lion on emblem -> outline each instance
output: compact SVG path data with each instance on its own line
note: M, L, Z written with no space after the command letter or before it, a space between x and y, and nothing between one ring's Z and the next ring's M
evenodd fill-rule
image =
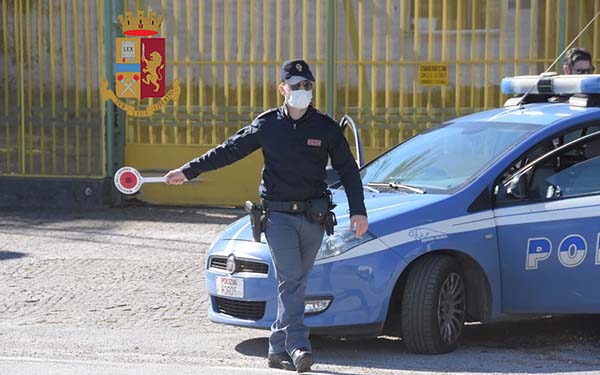
M141 81L146 84L151 84L155 86L154 92L158 92L160 88L158 81L163 79L160 70L164 69L164 64L162 64L162 56L157 51L153 51L150 55L150 59L149 60L143 57L144 62L146 63L146 67L141 71L147 74L145 78Z

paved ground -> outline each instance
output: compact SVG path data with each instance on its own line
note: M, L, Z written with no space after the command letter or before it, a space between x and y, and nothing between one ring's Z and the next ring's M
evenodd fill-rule
M289 372L266 369L267 332L212 324L205 315L208 303L202 270L206 250L219 231L243 214L241 210L141 207L78 211L45 210L33 211L3 210L0 216L0 374L216 374L282 374ZM439 356L423 356L406 353L400 340L391 336L365 340L354 340L319 337L313 339L317 362L313 372L328 374L437 374L441 373L500 374L600 373L600 316L571 316L506 324L472 325L467 327L464 343L455 353Z

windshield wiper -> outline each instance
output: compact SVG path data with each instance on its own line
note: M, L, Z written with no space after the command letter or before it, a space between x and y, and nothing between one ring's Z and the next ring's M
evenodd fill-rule
M376 193L380 193L380 191L374 188L369 184L365 185L363 185L363 188Z
M386 183L382 182L370 182L366 185L368 186L389 187L391 188L407 190L417 194L425 194L426 192L425 190L414 186L402 184L400 184L393 182Z

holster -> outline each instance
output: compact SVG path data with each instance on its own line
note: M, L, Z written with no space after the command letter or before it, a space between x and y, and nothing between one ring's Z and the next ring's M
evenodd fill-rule
M332 200L331 192L327 189L326 197L307 201L306 216L312 221L323 225L328 236L334 233L334 227L337 223L336 216L332 210L336 206Z
M328 211L326 215L323 223L325 231L327 235L332 235L334 232L334 228L337 223L337 220L334 212L332 211Z
M260 242L261 233L264 231L265 227L266 217L266 213L262 206L254 203L250 201L245 201L245 209L248 213L250 217L250 221L252 230L253 238L255 242Z

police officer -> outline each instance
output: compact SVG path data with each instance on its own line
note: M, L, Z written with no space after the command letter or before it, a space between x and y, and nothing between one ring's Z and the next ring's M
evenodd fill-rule
M261 147L264 159L261 183L259 189L261 200L268 213L265 233L272 257L278 284L278 302L277 317L272 325L269 342L268 361L269 366L302 372L310 371L313 361L308 327L304 325L305 292L307 280L323 238L325 228L307 212L311 206L308 202L327 198L326 167L329 158L340 177L349 201L351 227L360 238L368 228L362 185L357 166L341 129L332 118L311 106L312 94L315 80L305 60L285 61L281 67L281 81L278 88L284 99L284 104L261 114L249 125L243 128L223 143L179 168L166 173L165 179L168 184L180 184L201 174L231 164Z

